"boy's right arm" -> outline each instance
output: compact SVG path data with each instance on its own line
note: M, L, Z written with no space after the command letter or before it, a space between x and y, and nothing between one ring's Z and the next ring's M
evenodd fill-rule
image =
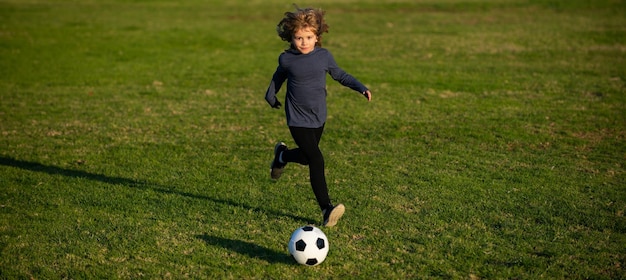
M276 71L273 76L265 96L265 99L272 108L279 109L282 105L278 99L277 99L276 95L282 86L287 77L286 73L279 65Z

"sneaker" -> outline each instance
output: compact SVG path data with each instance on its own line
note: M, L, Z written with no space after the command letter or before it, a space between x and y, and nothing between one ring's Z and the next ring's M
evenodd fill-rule
M280 142L275 145L274 154L274 158L271 164L271 172L270 174L272 179L279 179L281 176L285 167L286 163L280 163L279 159L281 152L285 151L288 149L285 143L281 142Z
M322 211L324 219L323 226L330 227L336 225L337 221L341 218L345 211L345 207L343 204L339 204L326 209Z

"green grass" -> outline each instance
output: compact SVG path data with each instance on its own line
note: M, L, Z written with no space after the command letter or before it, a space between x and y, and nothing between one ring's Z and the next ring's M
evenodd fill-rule
M268 166L274 142L282 140L293 146L282 112L270 109L262 98L285 44L275 35L274 26L292 5L283 1L107 1L0 0L0 279L162 278L391 279L435 278L448 279L624 279L626 262L626 141L626 2L618 0L350 1L321 1L297 4L325 8L330 29L323 42L343 68L370 87L374 94L372 103L329 79L329 119L321 145L327 161L327 178L334 201L346 204L347 212L336 228L323 228L332 246L326 262L314 269L298 265L288 256L287 243L292 230L307 223L320 223L321 217L309 185L307 168L290 164L280 181L270 181Z

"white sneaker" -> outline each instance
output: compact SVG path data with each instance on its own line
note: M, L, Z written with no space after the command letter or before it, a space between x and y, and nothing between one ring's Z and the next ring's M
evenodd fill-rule
M323 226L330 227L334 226L342 216L344 214L345 210L345 206L343 204L339 204L331 208L325 209L322 211L324 219Z

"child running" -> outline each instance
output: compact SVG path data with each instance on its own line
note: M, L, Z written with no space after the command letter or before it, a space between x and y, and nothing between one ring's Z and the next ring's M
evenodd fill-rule
M284 82L287 81L285 105L287 124L294 141L298 147L290 150L284 142L277 143L274 148L274 158L271 164L271 179L279 179L287 163L291 162L308 165L312 189L323 215L323 225L329 227L334 226L346 210L343 204L332 205L329 195L325 175L325 163L319 145L327 117L326 92L326 73L341 84L358 92L370 101L372 96L368 88L352 76L340 68L329 51L321 47L322 34L328 31L328 26L325 22L324 17L325 12L320 9L308 8L301 9L297 7L295 12L286 12L283 19L277 24L277 33L282 40L290 43L290 48L281 53L278 59L278 66L273 76L265 96L266 100L272 108L279 109L282 105L276 96Z

